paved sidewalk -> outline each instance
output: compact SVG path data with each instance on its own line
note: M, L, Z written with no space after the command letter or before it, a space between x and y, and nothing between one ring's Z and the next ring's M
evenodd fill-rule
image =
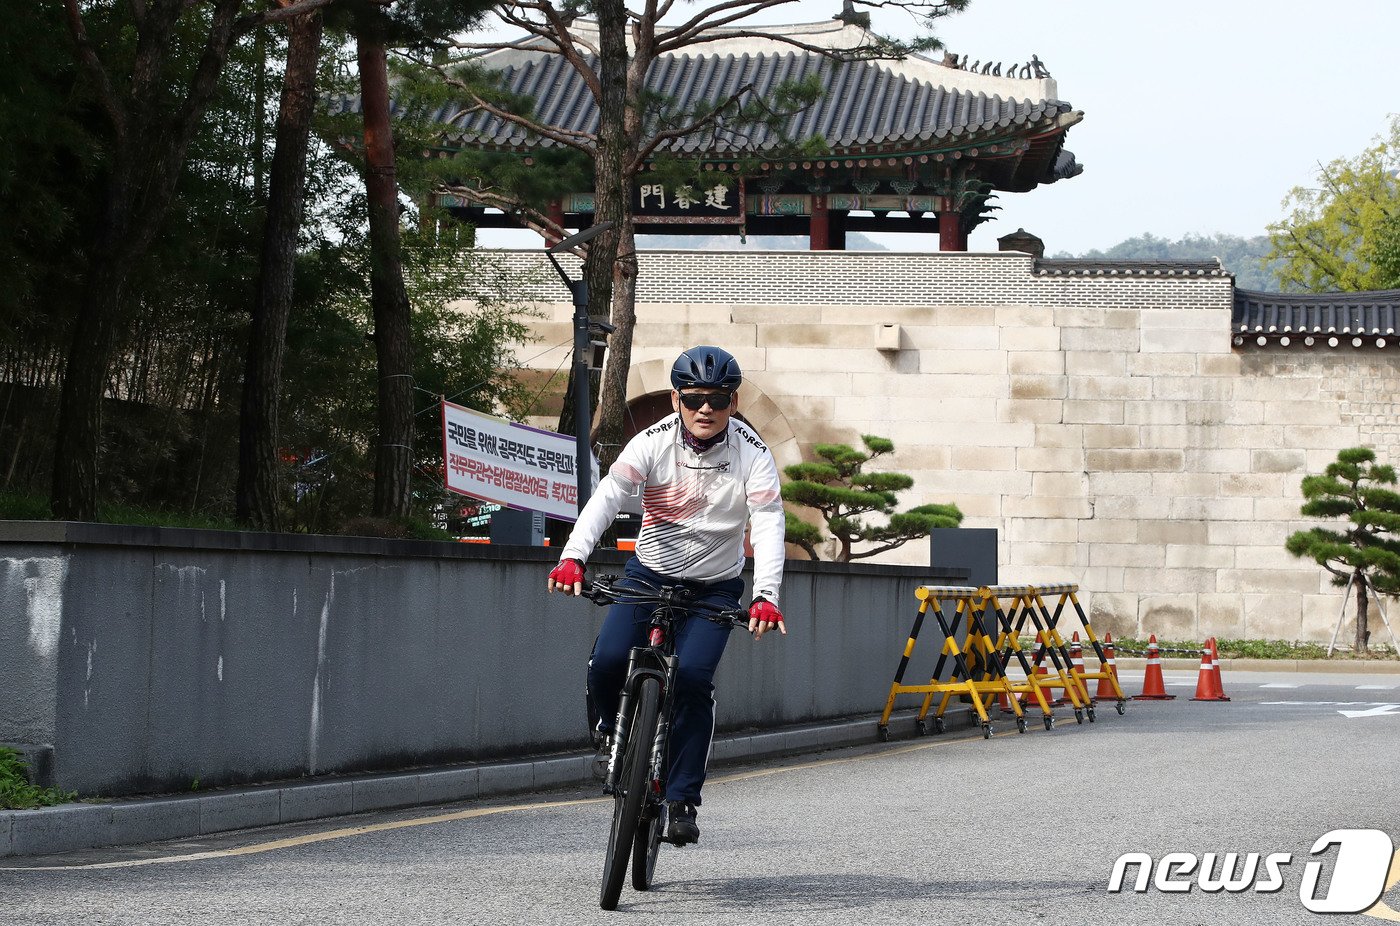
M35 810L0 811L0 857L43 855L104 846L135 844L358 813L448 803L509 794L593 784L591 751L526 757L511 761L418 769L395 773L335 776L188 795L122 799L99 803L80 802ZM715 767L757 759L819 751L876 742L876 715L838 721L716 736L711 762ZM914 736L913 712L905 709L891 717L890 732L893 739ZM971 727L971 711L948 711L949 730Z

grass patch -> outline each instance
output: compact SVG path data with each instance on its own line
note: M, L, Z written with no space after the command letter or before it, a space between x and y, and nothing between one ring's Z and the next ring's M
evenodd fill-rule
M27 765L18 751L8 748L0 748L0 809L32 809L70 802L76 799L76 792L65 792L55 788L38 788L28 782L27 775Z
M1335 648L1331 656L1327 656L1327 645L1315 642L1269 640L1217 639L1220 658L1241 658L1275 660L1319 660L1346 661L1358 659L1393 660L1400 658L1392 646L1379 644L1373 645L1366 653L1357 653L1341 647ZM1204 641L1157 640L1157 644L1164 658L1198 658ZM1116 654L1145 653L1149 642L1145 640L1126 638L1113 640ZM1085 644L1086 652L1092 648Z
M97 520L101 523L182 528L237 530L237 523L231 518L199 512L192 513L120 504L101 504L99 508ZM39 495L27 495L9 492L0 494L0 520L24 520L47 521L54 520L47 497Z

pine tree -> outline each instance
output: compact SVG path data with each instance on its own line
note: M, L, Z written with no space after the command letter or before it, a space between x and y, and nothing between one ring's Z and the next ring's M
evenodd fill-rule
M926 536L935 528L957 527L963 517L956 505L932 504L919 506L904 512L896 512L896 493L912 486L913 480L907 475L888 472L863 472L865 464L895 450L892 440L866 434L861 437L868 453L843 444L816 445L815 452L824 462L799 463L785 468L784 473L791 481L782 487L783 499L820 511L830 533L840 544L835 560L841 562L870 557L895 548L908 541ZM802 548L813 560L819 559L817 545L825 540L821 529L788 514L786 541ZM882 525L871 524L862 517L871 514L885 515L888 521ZM879 544L872 549L852 553L852 545L858 542Z
M1343 531L1319 527L1293 533L1286 541L1286 547L1294 556L1311 558L1333 575L1332 583L1339 587L1355 584L1357 609L1355 647L1358 653L1367 650L1368 591L1391 595L1400 594L1400 493L1383 487L1397 484L1396 470L1390 465L1375 464L1375 452L1365 447L1340 450L1337 460L1326 467L1323 475L1305 476L1301 485L1306 500L1301 509L1303 516L1321 518L1346 518L1351 525Z

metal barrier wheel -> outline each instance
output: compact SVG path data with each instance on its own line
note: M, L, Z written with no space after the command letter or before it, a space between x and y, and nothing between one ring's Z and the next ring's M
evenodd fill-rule
M1047 715L1043 718L1044 728L1047 732L1053 730L1054 724L1054 717Z
M1122 699L1116 702L1116 708L1117 712L1121 717L1125 712L1125 703Z
M877 738L879 742L888 742L890 738L889 730L887 726L883 725L877 725Z
M942 717L935 717L933 727L935 734L941 734L945 732L945 723Z
M1027 722L1025 716L1016 718L1016 724L1019 733L1023 734L1027 732Z
M918 718L915 722L917 733L922 736L929 734L929 726L927 722L924 718Z
M990 723L982 723L982 730L984 739L990 739L992 735L992 727Z
M1076 708L1074 712L1077 723L1082 724L1084 721L1084 712L1082 708Z

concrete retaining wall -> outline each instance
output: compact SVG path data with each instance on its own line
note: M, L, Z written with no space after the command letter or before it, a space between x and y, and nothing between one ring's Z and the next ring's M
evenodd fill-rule
M505 757L578 747L585 739L584 670L603 611L583 602L546 594L544 573L557 554L543 549L35 522L4 522L0 527L0 742L51 747L55 783L91 796L175 791L286 778ZM757 643L735 633L717 683L721 729L794 723L880 710L913 615L917 584L960 582L963 570L789 562L783 594L791 633ZM927 674L938 646L931 641L910 671ZM599 554L594 572L623 563L619 554Z

